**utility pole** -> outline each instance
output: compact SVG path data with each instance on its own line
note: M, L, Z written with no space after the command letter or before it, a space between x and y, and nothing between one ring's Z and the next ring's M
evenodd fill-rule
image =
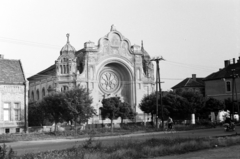
M238 115L239 113L239 106L237 102L237 92L236 81L235 80L238 76L239 75L235 73L235 69L231 69L232 75L231 74L232 78L232 114L231 112L232 116L233 119L235 108L234 110L235 104L235 103L236 102L238 109L237 107L238 111ZM235 102L234 100L234 90L235 89L236 96L236 100Z
M159 85L160 97L161 111L162 109L161 113L162 111L161 115L162 123L162 128L164 128L163 112L162 97L161 84L160 80L159 65L159 61L164 60L163 57L157 57L150 60L151 61L155 61L156 63L156 126L157 130L159 128L158 119L158 83Z

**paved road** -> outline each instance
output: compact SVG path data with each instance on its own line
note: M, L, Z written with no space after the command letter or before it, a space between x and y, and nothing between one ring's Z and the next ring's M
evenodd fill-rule
M103 137L95 137L94 140L100 140L102 141L103 145L107 145L110 146L117 142L124 142L132 140L144 140L152 138L161 138L177 136L178 137L197 137L216 136L229 135L237 133L240 133L240 128L238 125L235 132L224 132L223 128L221 127L209 129L191 130L193 131L177 132L174 133L164 132L144 133L140 134L133 134L117 136ZM68 148L79 145L80 144L84 144L82 143L89 139L87 138L83 138L79 139L60 139L52 140L30 141L22 141L10 143L6 143L7 146L11 146L12 147L14 151L16 151L18 155L29 153L44 151L53 150L59 150Z

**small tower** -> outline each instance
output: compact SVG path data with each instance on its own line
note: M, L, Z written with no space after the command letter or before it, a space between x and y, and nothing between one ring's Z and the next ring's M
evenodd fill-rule
M66 34L67 39L67 43L63 46L60 52L60 55L57 60L56 63L57 70L56 71L57 75L66 75L74 73L76 70L75 57L75 53L76 51L74 47L70 44L69 39L70 34Z

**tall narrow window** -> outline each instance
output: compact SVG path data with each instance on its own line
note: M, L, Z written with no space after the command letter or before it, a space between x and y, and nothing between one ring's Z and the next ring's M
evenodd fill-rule
M68 90L68 86L64 86L61 88L61 92L69 91Z
M64 71L64 75L66 72L66 67L67 66L63 65Z
M231 92L231 82L230 81L226 81L226 92Z
M51 86L48 87L48 92L51 92Z
M32 90L32 101L34 101L34 92Z
M20 103L14 103L14 109L15 121L20 121Z
M45 88L43 88L42 91L42 97L46 96L45 95Z
M63 74L63 69L61 64L60 66L61 74Z
M10 109L11 111L10 107L10 103L4 103L4 107L3 105L4 111L3 109L4 113L4 121L10 121L10 119L11 115L10 117L11 112Z
M37 100L41 99L39 97L39 90L37 90Z
M66 67L67 71L66 73L69 73L69 67L70 66L66 65L67 69Z

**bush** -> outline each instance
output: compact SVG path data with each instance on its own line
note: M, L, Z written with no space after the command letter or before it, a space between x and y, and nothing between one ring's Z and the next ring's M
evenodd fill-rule
M15 156L15 152L13 151L11 147L9 149L4 143L1 147L0 145L0 159L10 159L14 157Z

